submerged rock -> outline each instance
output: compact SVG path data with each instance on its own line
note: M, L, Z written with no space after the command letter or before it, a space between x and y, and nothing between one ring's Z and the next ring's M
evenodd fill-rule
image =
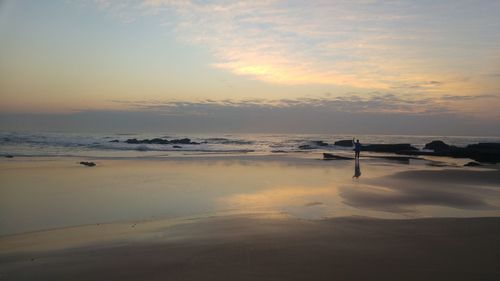
M111 143L119 143L120 141L116 139L109 141Z
M79 162L79 164L90 167L92 167L96 166L96 163L92 162L81 161L83 162Z
M472 162L469 162L465 164L464 165L464 166L469 167L481 166L483 165L479 163L474 161L470 161Z
M353 145L354 145L352 140L338 140L340 141L335 141L334 144L336 146L349 147L353 147Z
M5 158L14 158L14 156L12 155L5 155Z
M176 145L174 145L173 148L182 148L182 146Z

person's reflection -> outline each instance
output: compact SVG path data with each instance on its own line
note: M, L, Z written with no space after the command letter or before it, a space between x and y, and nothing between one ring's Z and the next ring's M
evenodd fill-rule
M359 158L356 158L355 161L355 165L354 174L352 178L354 178L358 179L361 175L360 165L360 161Z

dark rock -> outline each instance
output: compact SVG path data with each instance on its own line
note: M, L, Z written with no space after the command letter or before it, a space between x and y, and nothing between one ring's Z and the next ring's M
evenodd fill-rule
M5 155L6 158L14 158L14 156L12 155Z
M323 142L325 141L318 140L320 141L314 141L310 142L314 145L319 146L327 146L330 144Z
M146 143L150 144L170 144L171 142L167 140L159 138L153 138L155 139L147 140L150 141Z
M131 139L127 139L125 142L129 144L137 144L141 143L140 141L135 138Z
M191 139L187 138L182 138L184 139L175 139L170 141L170 143L175 144L200 144L197 142L192 142Z
M338 140L340 141L335 141L334 144L336 146L349 147L353 147L354 145L352 140Z
M138 140L134 138L132 139L127 139L125 142L129 144L187 144L196 145L200 143L194 142L193 142L188 138L179 139L175 139L170 141L165 139L159 138L148 139Z
M173 148L182 148L182 146L176 145L174 145Z
M489 150L500 151L500 143L480 143L476 144L472 144L467 146L466 149L477 150L482 150L487 151Z
M438 150L433 152L425 151L408 151L396 152L397 154L418 155L441 156L451 157L456 158L469 158L475 161L483 163L496 163L500 162L500 143L479 143L477 144L473 144L463 147L450 146L448 150Z
M465 164L464 165L464 166L468 167L472 167L481 166L483 165L477 162L472 161L470 162L469 162Z
M78 164L80 164L85 166L92 167L96 166L96 163L92 162L89 162L83 161Z
M418 151L418 149L414 147L409 144L372 144L368 145L362 145L361 151L382 152L387 152L398 153L409 151Z
M116 139L114 140L108 141L111 143L119 143L120 141Z
M314 149L316 148L310 145L300 145L298 148L302 150L309 150Z
M323 153L323 159L326 160L352 160L355 158L340 156L329 153Z
M475 150L466 152L466 157L478 162L485 163L496 163L500 162L500 150L492 151L484 151L478 150L480 151L473 151ZM459 155L461 156L456 158L464 158L463 155ZM454 157L456 156L451 156Z
M451 146L447 144L440 140L434 140L429 143L425 144L424 149L430 150L437 151L449 150Z

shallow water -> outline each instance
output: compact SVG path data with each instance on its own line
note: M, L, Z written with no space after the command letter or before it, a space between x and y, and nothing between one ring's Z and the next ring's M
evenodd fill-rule
M443 168L428 167L423 160L412 160L407 164L376 159L362 159L357 172L353 161L320 161L320 154L313 154L305 158L282 156L261 156L122 159L100 158L91 160L97 162L97 167L89 168L77 164L81 159L68 157L22 158L4 159L0 161L0 235L76 225L180 217L200 214L223 213L282 212L295 217L311 219L341 216L364 216L384 218L500 216L500 181L497 170L459 168L458 171L472 171L471 181L455 180L453 174L437 181L433 175L443 173ZM410 174L418 170L426 170L432 173L424 177Z

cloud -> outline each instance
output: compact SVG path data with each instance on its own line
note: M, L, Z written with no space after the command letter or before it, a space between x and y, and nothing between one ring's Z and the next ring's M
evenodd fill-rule
M462 96L445 95L439 98L419 97L390 93L374 92L362 95L354 93L333 97L326 95L318 97L307 97L292 99L277 99L273 100L267 99L225 99L221 100L209 99L203 99L195 101L164 100L166 101L155 100L129 101L113 100L112 102L121 105L128 110L147 110L160 112L173 115L204 115L219 111L236 110L265 110L296 109L316 111L356 113L373 113L425 115L452 113L464 113L456 108L458 103L475 101L485 99L498 99L496 95Z
M334 84L373 88L385 88L387 83L376 78L373 74L383 72L384 64L374 58L377 52L390 47L370 43L378 38L393 37L382 29L372 27L368 33L354 28L361 22L390 22L399 20L389 15L372 15L358 11L346 2L341 1L337 3L319 2L309 5L303 5L278 1L237 1L230 4L181 2L172 5L172 1L154 1L155 5L174 7L180 17L177 29L180 36L188 42L208 46L219 61L213 66L241 75L248 76L268 82L284 84Z
M432 49L447 38L452 42L455 38L448 37L450 33L435 27L431 28L425 23L441 20L432 12L441 8L440 4L429 7L409 1L317 1L311 2L270 0L252 1L201 1L179 0L107 1L98 1L101 9L123 14L124 6L131 7L129 13L135 16L154 15L160 18L165 26L174 30L180 40L209 49L216 61L211 66L236 74L272 83L287 84L331 84L379 90L402 89L409 91L431 92L440 91L457 81L448 69L449 61L437 60L430 56L443 51ZM443 54L451 56L451 51Z
M82 110L69 114L48 114L42 115L30 114L5 114L0 117L0 130L35 130L135 132L179 132L202 133L225 132L254 133L334 133L363 134L413 134L436 135L499 135L498 118L493 120L484 120L468 115L464 115L460 109L454 109L451 105L472 101L439 100L399 95L374 92L368 95L360 95L353 93L338 97L329 96L271 100L263 99L202 99L197 101L175 100L140 100L136 101L118 100L110 101L120 110Z
M459 96L451 95L444 95L440 97L441 100L456 101L467 101L487 99L499 99L500 97L496 95L490 94L486 94L482 95L463 95Z

